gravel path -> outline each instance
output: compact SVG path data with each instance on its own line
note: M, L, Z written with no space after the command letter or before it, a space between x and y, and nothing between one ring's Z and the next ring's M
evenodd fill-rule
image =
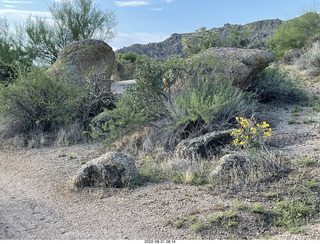
M202 207L206 209L215 201L213 196L206 191L199 191L195 194L197 188L192 186L172 185L166 183L146 184L135 189L85 189L74 193L70 188L72 177L81 166L80 161L87 160L99 156L99 146L75 145L67 148L49 148L9 151L0 151L0 239L132 239L184 239L193 234L187 229L177 229L168 224L169 220L193 209ZM74 155L76 159L69 159L68 156L60 157L63 155Z
M136 81L134 80L124 80L126 81L122 81L116 82L111 84L111 91L116 94L119 94L123 93L128 86L136 83Z

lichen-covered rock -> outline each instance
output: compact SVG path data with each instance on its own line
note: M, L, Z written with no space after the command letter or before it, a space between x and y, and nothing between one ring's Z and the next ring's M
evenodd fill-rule
M102 41L96 40L88 39L71 43L63 48L58 54L58 58L54 64L46 71L51 75L59 79L64 78L74 82L84 87L87 83L87 77L90 79L99 79L101 84L107 89L105 90L110 90L111 83L110 79L112 72L115 60L115 55L111 47L106 43Z
M301 57L300 56L304 54L305 50L304 52L302 49L291 49L287 51L286 51L283 57L283 60L284 64L293 64L295 60L296 60Z
M185 140L181 142L176 146L175 151L175 155L178 157L191 157L194 155L199 155L202 157L206 158L216 154L220 152L220 150L232 141L232 137L230 134L232 130L224 130L226 131L221 131L208 133L202 136L190 139Z
M267 67L269 63L274 61L274 55L267 51L256 49L227 48L223 47L216 47L209 49L201 55L210 55L217 56L220 60L229 62L225 68L224 73L230 81L231 80L233 85L242 89L246 89L249 87L250 83L260 71Z
M235 173L234 171L238 171L238 175L240 170L243 174L247 174L249 170L248 165L248 161L244 156L235 154L227 154L220 159L218 163L218 166L214 169L212 173L211 172L212 177L216 177L218 176L224 178L226 178Z
M121 153L115 152L108 152L99 157L88 162L82 166L75 176L73 180L73 185L75 188L92 187L102 186L103 187L125 187L131 182L135 181L139 179L139 174L136 168L134 160L129 156Z

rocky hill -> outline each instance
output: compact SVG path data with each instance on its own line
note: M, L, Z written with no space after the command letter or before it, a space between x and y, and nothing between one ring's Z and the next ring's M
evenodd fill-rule
M249 28L251 33L249 37L251 47L255 47L264 48L266 45L266 41L279 27L283 22L282 20L278 19L273 19L269 20L264 20L250 23L243 25L229 24L225 24L223 27L210 29L216 31L221 36L222 40L227 40L231 33L232 28L237 28L239 31L245 28ZM116 53L128 53L133 52L142 55L144 54L150 57L157 58L164 58L170 56L182 56L182 43L181 41L183 36L191 35L193 33L179 34L175 33L168 38L162 42L145 44L137 44L117 50Z

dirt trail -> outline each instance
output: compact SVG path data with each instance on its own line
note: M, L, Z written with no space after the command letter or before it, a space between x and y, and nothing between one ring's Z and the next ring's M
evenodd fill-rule
M147 184L134 190L124 189L86 189L78 192L70 191L70 183L74 174L82 165L78 162L98 156L99 152L98 146L77 145L65 148L49 148L11 151L0 151L0 239L137 239L185 239L190 234L188 230L179 230L167 225L168 220L177 215L177 211L186 212L196 207L201 198L201 204L210 204L213 199L207 192L201 192L190 202L185 202L186 195L191 195L196 189L195 187L175 186L164 184ZM62 153L75 155L76 159L70 159L66 157L58 157ZM158 190L162 187L167 190Z

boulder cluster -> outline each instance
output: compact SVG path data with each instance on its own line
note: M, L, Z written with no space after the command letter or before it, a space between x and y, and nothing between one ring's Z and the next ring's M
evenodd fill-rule
M115 59L115 55L110 46L102 41L94 40L82 40L68 45L59 53L57 61L53 65L47 72L58 79L65 78L85 88L89 81L99 78L100 80L99 85L103 85L106 90L110 91L111 83L110 79ZM88 162L78 171L73 180L74 188L93 187L99 186L108 187L125 187L131 182L139 180L139 174L135 165L134 159L127 155L116 152L109 152L99 157ZM255 76L262 70L267 67L270 62L274 61L274 56L269 52L257 49L248 49L215 47L208 50L200 55L210 55L218 57L220 60L229 62L223 72L228 76L233 85L244 90L248 87ZM192 157L192 155L199 155L202 157L208 157L218 153L220 149L231 141L230 131L224 131L220 132L214 132L195 138L182 141L175 149L175 153L177 157ZM224 169L230 170L230 165L234 165L235 161L239 161L242 168L244 160L231 156L225 156L221 161L219 172ZM288 62L290 62L292 56L296 56L301 53L293 51L288 55Z

